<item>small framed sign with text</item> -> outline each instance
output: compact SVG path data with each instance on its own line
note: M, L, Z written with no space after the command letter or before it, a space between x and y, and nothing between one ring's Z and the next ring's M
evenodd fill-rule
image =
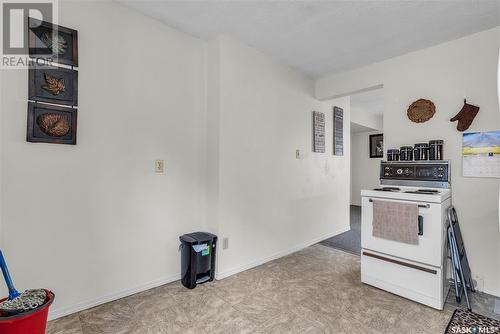
M334 132L333 139L333 154L337 156L344 156L343 125L343 109L335 106L333 109L333 127L334 125L333 132Z
M313 111L313 152L320 153L325 153L325 117L324 113Z

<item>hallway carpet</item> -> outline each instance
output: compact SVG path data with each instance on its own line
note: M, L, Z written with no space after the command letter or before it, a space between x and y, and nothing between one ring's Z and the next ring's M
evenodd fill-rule
M317 244L298 252L224 279L199 286L193 290L185 289L178 281L63 318L48 323L48 334L83 334L106 333L112 334L211 333L324 333L443 333L452 314L452 310L438 311L361 283L359 256Z
M350 230L346 232L325 240L320 243L323 245L343 250L357 255L361 255L361 207L352 205L350 207Z

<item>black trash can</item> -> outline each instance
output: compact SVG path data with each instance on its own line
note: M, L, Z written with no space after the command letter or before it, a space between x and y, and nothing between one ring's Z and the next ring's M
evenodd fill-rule
M205 283L213 280L215 275L215 261L217 236L213 234L204 232L195 232L193 233L185 234L179 237L181 244L181 281L184 286L190 289L195 288L197 284Z

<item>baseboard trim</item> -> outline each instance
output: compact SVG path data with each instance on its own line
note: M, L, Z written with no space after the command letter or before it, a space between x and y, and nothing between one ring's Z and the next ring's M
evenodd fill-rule
M495 297L496 298L500 298L500 293L496 291L491 290L484 288L483 287L483 291L479 291L484 293L487 294L488 294Z
M216 279L218 280L226 278L236 274L253 268L273 260L286 256L290 254L301 250L312 245L350 230L350 226L341 230L330 233L287 249L280 251L269 256L265 257L259 259L248 263L222 272L216 273Z
M49 320L53 320L113 301L138 293L167 284L180 279L180 273L178 273L173 275L117 292L105 295L101 297L83 302L67 307L50 310L48 318ZM333 232L276 253L270 256L265 257L217 274L216 275L216 279L222 279L255 267L298 251L324 240L345 232L351 229L348 227L341 230Z
M47 319L52 320L85 310L94 307L113 301L138 293L163 285L167 284L180 279L180 273L178 273L173 275L160 279L136 286L135 287L123 290L94 299L83 302L70 306L58 309L51 310Z

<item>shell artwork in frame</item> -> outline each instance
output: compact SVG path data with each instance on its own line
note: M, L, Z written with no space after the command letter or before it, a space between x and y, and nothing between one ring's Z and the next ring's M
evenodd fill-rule
M62 137L69 133L71 127L68 116L63 114L45 113L38 116L36 120L37 124L42 132L52 137Z
M408 118L413 122L418 123L423 123L431 119L434 115L436 111L435 105L432 101L425 99L418 99L411 104L408 108L407 113Z
M78 83L78 32L73 29L55 24L49 21L44 21L28 16L24 21L27 26L25 38L29 53L29 57L38 61L29 62L28 75L28 101L26 141L32 143L44 143L77 145ZM38 59L44 59L40 63Z
M64 106L60 106L34 102L28 102L27 141L37 143L50 143L76 145L77 119L77 109Z

